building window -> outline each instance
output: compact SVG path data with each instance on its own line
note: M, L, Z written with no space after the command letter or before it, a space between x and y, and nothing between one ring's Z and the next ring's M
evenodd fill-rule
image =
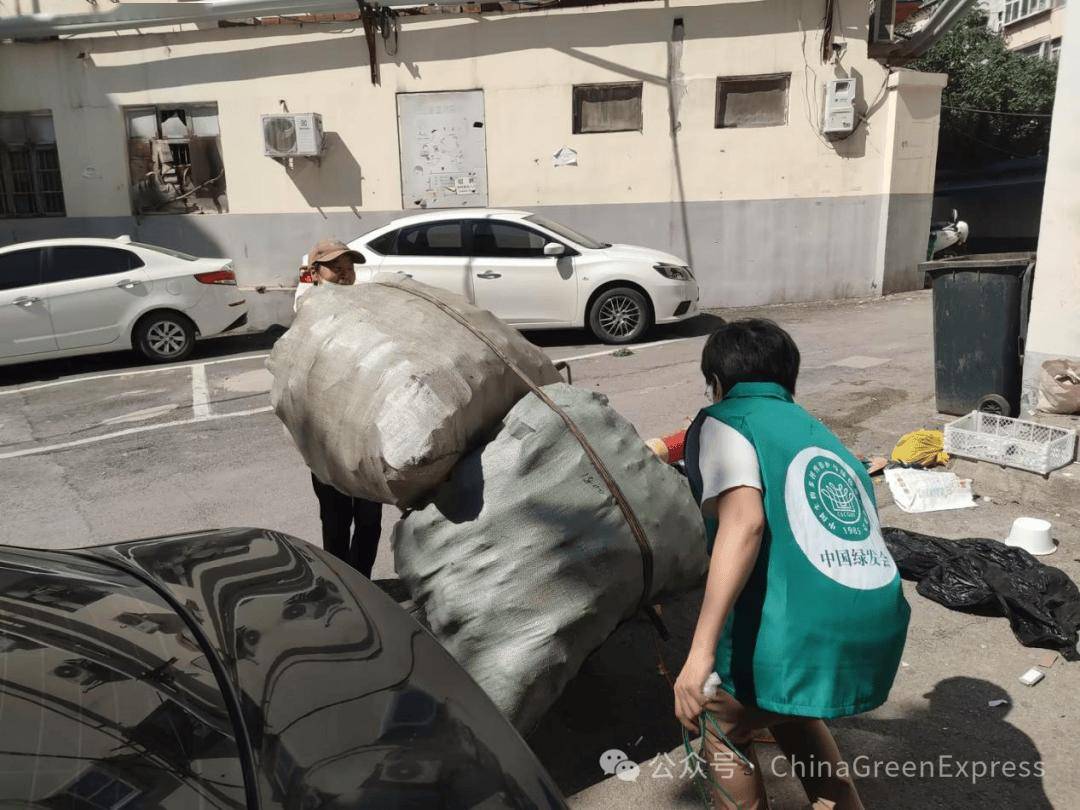
M52 116L48 113L0 113L0 217L23 217L64 216L65 208Z
M133 212L137 214L170 213L224 213L228 211L225 177L216 104L191 104L190 105L125 108Z
M787 124L790 74L773 74L769 75L717 78L715 128L734 128L780 126Z
M1052 0L1006 0L1005 9L1004 21L1006 25L1033 15L1051 8Z
M1024 56L1052 61L1058 61L1060 54L1061 42L1061 38L1057 38L1050 40L1045 40L1017 49L1016 52Z
M622 83L579 85L573 87L573 130L574 134L631 131L643 131L642 108L642 83L634 83Z

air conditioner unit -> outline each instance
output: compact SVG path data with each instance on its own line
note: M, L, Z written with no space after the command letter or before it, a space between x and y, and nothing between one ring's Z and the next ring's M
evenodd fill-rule
M857 82L855 78L829 79L825 84L825 92L824 113L822 125L822 133L828 136L840 136L849 134L854 130L856 122L855 105Z
M273 158L317 157L321 155L323 147L323 129L321 115L316 113L284 114L262 115L262 126L264 145L264 154Z

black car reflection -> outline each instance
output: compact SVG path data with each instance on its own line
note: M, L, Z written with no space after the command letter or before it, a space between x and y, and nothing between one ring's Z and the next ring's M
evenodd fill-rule
M428 633L369 581L328 555L296 539L269 532L245 529L154 539L70 552L0 548L0 806L91 810L127 808L371 808L393 810L420 808L515 810L566 807L532 753L481 690Z

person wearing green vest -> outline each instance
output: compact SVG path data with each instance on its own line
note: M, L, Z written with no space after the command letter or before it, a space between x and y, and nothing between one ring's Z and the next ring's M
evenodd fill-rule
M801 356L792 338L774 322L754 319L726 323L709 338L701 359L711 405L702 410L687 433L685 466L706 523L711 560L703 603L688 657L674 687L676 717L689 729L697 732L706 713L705 749L716 807L767 808L767 799L752 745L755 729L768 728L800 777L813 807L863 808L824 719L867 712L886 701L903 651L909 615L897 570L881 534L872 484L862 465L825 426L793 401ZM753 768L737 759L713 729L720 731ZM705 684L715 672L720 688L706 697Z

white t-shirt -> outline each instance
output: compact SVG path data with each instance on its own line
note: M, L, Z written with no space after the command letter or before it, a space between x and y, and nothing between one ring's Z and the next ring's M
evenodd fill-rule
M753 445L739 431L716 419L708 418L703 421L700 434L698 462L703 484L701 504L735 487L745 486L763 490L758 459Z

